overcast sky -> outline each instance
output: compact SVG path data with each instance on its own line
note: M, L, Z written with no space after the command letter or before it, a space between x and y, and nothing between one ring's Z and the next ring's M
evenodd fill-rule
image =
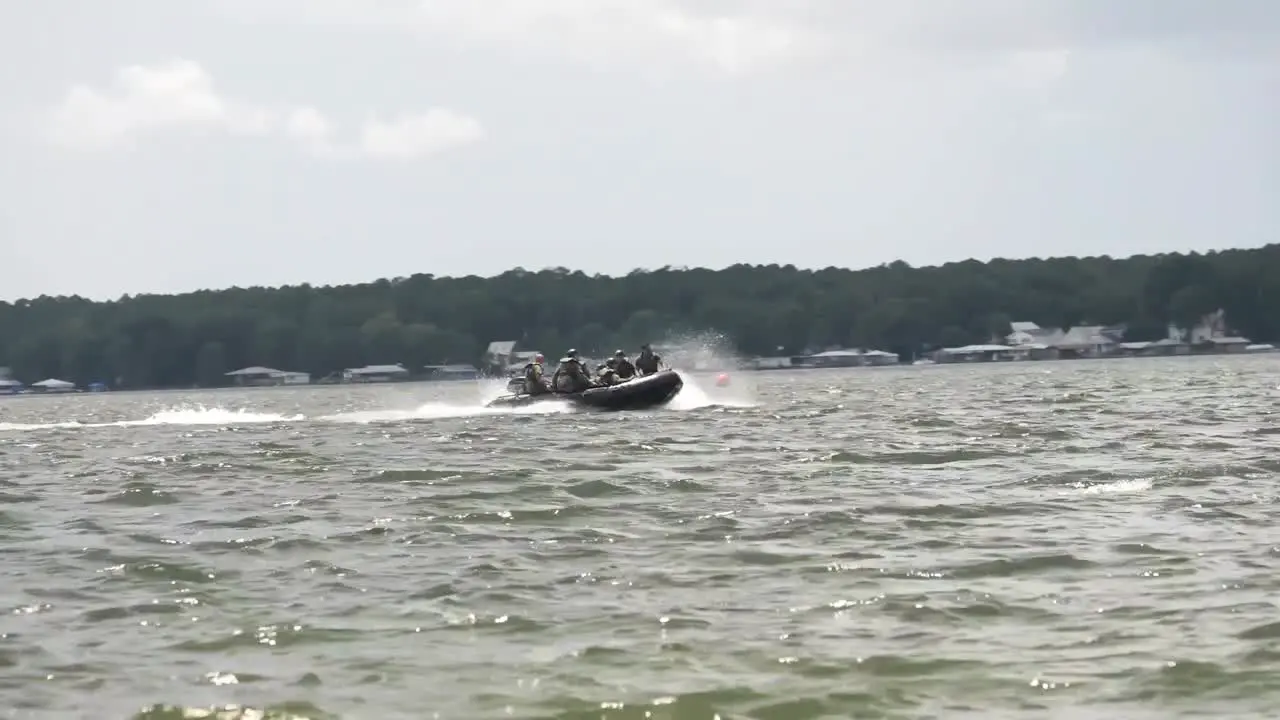
M0 298L73 293L94 297L256 284L352 282L422 272L451 275L562 265L610 275L663 264L719 267L738 262L863 267L897 259L924 265L971 257L1132 253L1253 246L1280 239L1280 3L1272 0L114 0L4 2L0 21Z

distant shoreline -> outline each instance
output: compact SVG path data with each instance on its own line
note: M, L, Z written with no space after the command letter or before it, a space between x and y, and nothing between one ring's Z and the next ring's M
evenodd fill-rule
M930 368L953 366L966 367L974 366L1093 361L1232 359L1274 357L1280 359L1280 350L1262 352L1196 353L1173 355L1113 355L1096 357L1032 358L1013 360L978 360L922 363L906 362L878 365L844 365L822 366L803 365L779 367L747 367L716 369L677 370L686 375L699 376L736 372L760 373L871 370ZM31 392L12 394L0 394L0 400L32 397L49 398L127 393L167 393L198 392L213 393L235 391L289 391L323 389L347 389L351 388L438 385L446 386L502 382L507 378L495 377L448 381L415 379L385 382L292 384L286 385L251 386L132 388L125 388L94 392L79 390L71 392Z

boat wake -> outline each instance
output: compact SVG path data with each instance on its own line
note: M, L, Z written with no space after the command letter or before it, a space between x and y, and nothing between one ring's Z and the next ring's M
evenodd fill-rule
M367 424L372 423L509 415L540 415L566 413L575 411L566 403L549 402L534 406L515 408L488 408L481 406L441 403L435 402L425 404L410 410L374 410L356 411L320 416L314 419L323 422Z
M73 420L42 423L20 423L6 422L0 423L0 432L32 430L153 426L162 425L201 425L218 426L289 422L304 420L306 416L299 414L291 415L227 409L216 407L211 408L197 405L163 410L143 419L107 421L98 422Z
M157 426L232 426L313 422L367 424L371 423L458 418L478 416L527 414L551 414L561 412L571 412L570 408L551 403L538 407L514 409L489 409L481 407L440 403L427 403L414 409L402 410L372 410L347 412L309 417L303 414L285 414L216 407L193 406L179 407L158 412L144 419L98 422L74 420L39 423L0 422L0 432L29 431L38 430Z

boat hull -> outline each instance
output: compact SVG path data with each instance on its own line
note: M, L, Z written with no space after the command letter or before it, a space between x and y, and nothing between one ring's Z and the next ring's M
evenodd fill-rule
M683 380L674 370L664 370L654 374L645 376L608 386L594 387L579 393L550 393L535 395L516 393L502 396L488 403L487 407L522 407L547 402L566 402L578 407L610 411L641 410L661 406L669 402L683 389Z

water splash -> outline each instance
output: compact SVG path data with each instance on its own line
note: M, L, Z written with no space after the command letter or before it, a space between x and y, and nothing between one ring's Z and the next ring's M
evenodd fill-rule
M1138 493L1150 490L1154 481L1150 478L1132 478L1097 484L1091 484L1077 483L1073 488L1081 494L1088 495L1124 493Z
M476 399L474 403L429 401L414 408L389 408L342 412L318 417L318 421L361 424L506 415L537 415L570 412L574 409L566 403L545 402L525 407L488 408L487 404L498 397L508 393L506 379L485 379L476 382Z
M100 422L65 421L40 423L0 423L0 432L15 432L60 429L78 429L175 425L173 426L226 426L313 421L364 424L372 423L505 415L532 415L570 412L574 409L566 403L546 402L533 406L517 408L489 408L479 405L430 402L411 409L378 409L331 414L310 418L302 414L288 414L198 406L183 406L162 410L143 419Z
M69 429L91 427L101 427L111 425L109 424L87 424L76 421L67 421L65 422L43 423L16 423L8 422L0 423L0 432L26 431L56 429Z
M736 370L739 366L739 356L727 335L712 331L692 332L669 333L660 341L653 343L667 364L682 372L722 372Z
M159 411L143 419L100 422L83 422L74 420L46 423L0 423L0 431L25 431L55 429L67 429L169 425L230 425L290 422L306 419L302 414L288 415L239 409L234 410L200 405L173 407Z
M754 383L747 379L748 372L735 372L740 365L740 359L728 337L720 333L709 331L693 333L674 333L666 335L661 342L655 343L665 363L681 374L684 384L683 390L666 406L669 410L686 411L709 407L756 407ZM715 380L721 375L727 376L727 385L722 387Z
M566 403L548 401L529 406L516 408L489 408L484 406L443 403L437 402L427 403L411 410L371 410L347 412L323 416L315 419L328 422L363 424L405 421L507 415L531 415L554 414L574 411L572 407Z
M305 419L303 414L286 415L266 412L257 412L243 409L231 410L218 407L207 407L199 405L162 410L142 420L117 422L105 424L113 426L188 425L228 425L293 422Z
M717 387L714 381L715 376L695 375L677 369L685 383L681 392L667 405L667 409L677 411L687 411L710 407L722 407L743 408L756 407L752 383L745 381L739 376L729 373L730 385L726 387Z

